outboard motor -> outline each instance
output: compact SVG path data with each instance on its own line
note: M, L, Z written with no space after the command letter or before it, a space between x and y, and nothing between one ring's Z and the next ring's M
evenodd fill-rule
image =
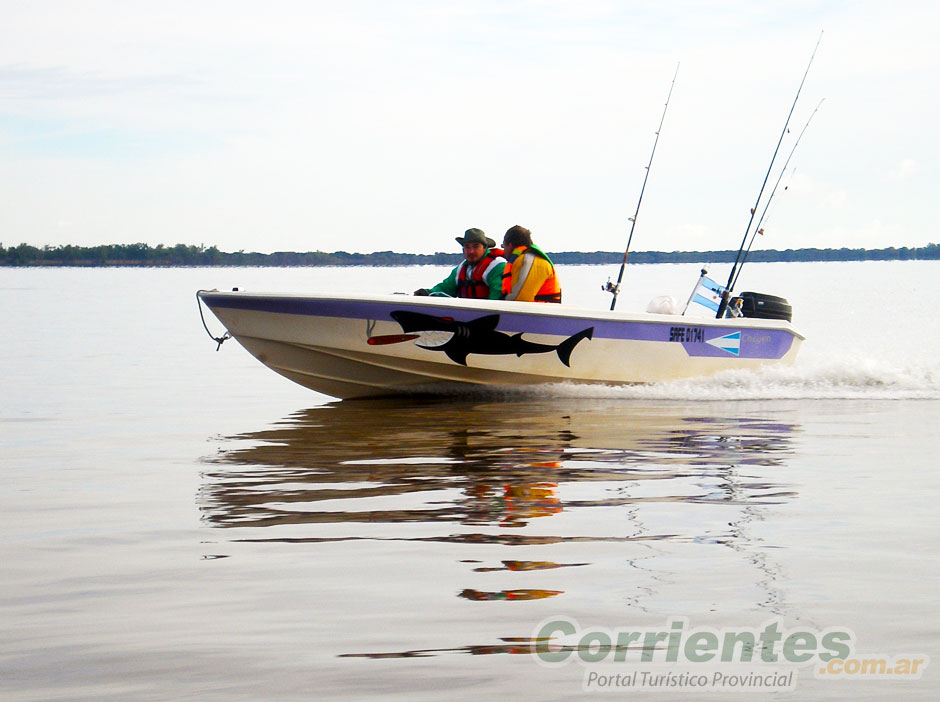
M792 321L792 308L786 299L771 295L753 292L743 292L731 302L731 307L738 307L744 317L749 318L774 319Z

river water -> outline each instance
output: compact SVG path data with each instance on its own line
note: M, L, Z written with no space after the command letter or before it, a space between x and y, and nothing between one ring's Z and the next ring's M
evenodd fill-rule
M656 671L711 676L723 666L683 658L667 663L654 645L650 664L628 649L625 662L591 651L582 631L762 631L768 622L821 639L826 631L851 635L852 656L923 660L918 676L820 675L820 662L761 661L769 675L795 674L786 689L748 688L742 699L935 699L940 675L937 436L940 431L940 333L935 314L940 266L937 262L749 264L738 288L783 295L794 305L794 324L807 338L795 367L639 388L557 386L520 393L476 393L455 397L339 402L296 386L258 364L232 340L217 352L198 319L196 289L409 291L441 280L447 269L1 269L0 456L3 579L0 583L0 698L5 700L480 699L494 696L565 701L600 692L596 676ZM617 309L644 309L649 298L667 293L684 302L699 272L694 265L631 266ZM617 270L590 266L560 268L566 301L598 309L610 306L599 286ZM615 694L654 699L725 699L730 689L634 685ZM536 640L546 622L574 622L564 662L549 665ZM757 664L740 663L732 672L749 673Z

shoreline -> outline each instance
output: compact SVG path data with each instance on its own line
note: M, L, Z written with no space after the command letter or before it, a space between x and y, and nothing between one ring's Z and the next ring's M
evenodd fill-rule
M327 252L277 252L269 254L242 251L231 253L219 251L216 247L178 245L169 248L161 246L153 248L143 244L86 247L64 246L39 248L22 244L17 247L5 249L0 245L0 267L309 267L344 266L401 267L420 265L456 265L462 258L460 253L411 254L387 251L369 253ZM910 247L874 249L769 249L749 252L747 260L752 263L913 260L940 260L940 244L930 244L923 247ZM632 252L627 261L632 264L691 263L700 264L733 263L738 253L732 250L713 251ZM557 265L606 265L623 263L623 252L548 252Z

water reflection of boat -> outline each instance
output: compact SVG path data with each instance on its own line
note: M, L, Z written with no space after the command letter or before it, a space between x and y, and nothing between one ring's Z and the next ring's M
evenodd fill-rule
M735 416L721 416L720 405L703 405L695 415L678 404L583 400L566 400L563 410L545 402L417 401L369 400L335 403L301 411L269 429L229 437L216 455L208 459L198 500L206 524L223 532L229 542L303 546L313 551L311 577L338 564L348 568L346 549L333 547L354 541L356 557L390 562L421 580L438 565L451 576L441 580L445 597L458 599L498 619L493 625L502 627L504 608L561 607L615 588L620 606L645 612L684 578L681 568L700 580L703 568L718 568L724 554L745 566L746 578L735 571L733 581L748 590L748 602L778 612L781 600L767 546L751 533L769 507L792 498L785 472L795 426L759 408L754 413L737 403ZM354 657L387 658L450 655L534 654L536 644L518 624L495 644L343 653ZM400 552L413 554L403 560L389 555ZM407 576L398 585L409 588Z
M768 318L763 314L720 319L591 310L568 306L534 303L386 295L331 296L199 291L196 296L207 305L235 339L266 366L299 384L334 397L347 398L434 391L461 386L521 386L563 382L597 384L638 384L709 375L726 370L751 370L766 364L793 363L803 338L786 318Z
M514 527L569 509L671 501L763 503L786 498L787 487L773 481L742 481L735 478L739 466L777 464L788 450L792 425L763 417L690 416L684 407L569 399L562 411L544 402L485 403L469 401L426 401L405 403L378 399L350 403L333 403L299 412L273 428L229 438L223 451L211 458L200 500L206 522L219 527L274 526L345 522L381 523L436 522ZM559 484L598 483L598 490L561 496ZM494 535L461 533L454 539L487 541ZM304 538L293 531L282 538Z

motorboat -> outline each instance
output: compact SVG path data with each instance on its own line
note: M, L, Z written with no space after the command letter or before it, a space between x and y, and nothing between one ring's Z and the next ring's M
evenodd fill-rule
M731 298L735 284L776 191L774 185L755 224L755 216L789 122L789 115L761 189L725 287L710 279L704 268L684 310L677 314L673 304L634 313L614 311L650 169L669 102L668 96L631 225L618 281L603 288L615 296L609 312L560 304L397 295L268 294L239 291L200 291L196 293L229 331L217 343L231 335L267 367L306 387L341 399L409 393L432 393L470 387L520 387L561 383L615 385L649 384L794 362L803 338L791 325L792 311L786 299L749 291ZM693 303L713 313L709 318L685 315Z
M737 316L711 318L662 313L595 310L562 304L411 296L398 294L302 294L201 290L196 295L228 330L218 343L231 336L264 365L304 387L341 399L402 394L440 393L475 387L520 387L561 383L611 385L647 384L709 375L730 370L750 371L770 364L792 364L804 337L792 328L790 308L783 298L743 292L731 308Z

